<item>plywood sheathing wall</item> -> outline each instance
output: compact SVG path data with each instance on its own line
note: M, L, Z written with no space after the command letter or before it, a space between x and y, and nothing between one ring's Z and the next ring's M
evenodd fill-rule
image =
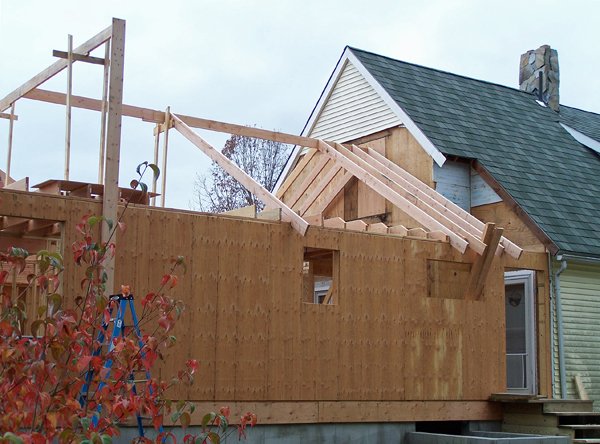
M545 247L531 230L517 215L509 206L508 203L500 202L473 207L471 209L471 213L483 222L494 222L499 226L504 228L504 235L525 250L539 252L545 252Z
M440 419L460 405L464 408L458 416L463 419L489 419L499 414L486 401L491 393L504 391L504 332L501 314L503 306L503 265L495 259L483 296L478 301L428 296L428 259L468 264L469 260L446 243L312 227L303 238L287 224L158 209L140 206L130 208L125 218L127 232L120 234L116 268L116 283L129 283L139 300L146 292L155 290L172 257L185 255L189 270L172 293L186 302L188 311L173 333L179 338L159 370L162 378L173 374L189 356L199 359L203 365L195 386L174 394L198 401L235 402L248 408L274 402L293 403L279 413L275 403L269 414L272 422L297 422L296 412L326 420L360 421L365 415L375 420L409 420L409 407L420 412L421 418ZM68 296L78 289L81 271L73 267L68 246L76 239L74 226L83 214L99 214L101 204L93 200L1 191L4 215L28 217L35 215L65 221L65 292ZM339 298L333 306L301 303L303 254L305 246L339 250ZM333 416L321 410L326 402L339 413ZM450 409L440 413L441 404Z

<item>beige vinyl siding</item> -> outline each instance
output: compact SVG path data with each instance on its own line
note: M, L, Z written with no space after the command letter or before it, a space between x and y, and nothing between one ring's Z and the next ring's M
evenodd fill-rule
M580 375L590 399L600 402L600 265L586 265L569 262L567 268L560 277L562 307L563 311L565 362L567 390L568 398L578 398L573 379L576 374ZM595 409L600 409L600 403L596 402ZM555 360L555 367L558 371L558 362Z
M402 123L383 100L350 62L346 62L338 80L333 88L324 108L317 118L309 135L311 137L341 142L355 139Z

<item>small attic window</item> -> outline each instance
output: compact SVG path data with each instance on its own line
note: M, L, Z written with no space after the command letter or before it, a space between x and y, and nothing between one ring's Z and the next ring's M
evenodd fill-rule
M336 290L339 272L339 251L335 250L306 247L304 250L302 273L303 277L303 284L302 301L306 303L329 305L337 304L336 295Z

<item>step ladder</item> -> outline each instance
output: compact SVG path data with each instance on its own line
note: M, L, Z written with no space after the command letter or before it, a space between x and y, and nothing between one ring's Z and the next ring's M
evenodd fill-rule
M125 336L125 326L124 321L127 307L129 307L133 324L134 331L137 338L140 349L142 349L144 345L138 319L135 310L133 294L116 294L109 297L109 312L112 317L113 304L118 303L116 316L109 321L114 323L108 347L108 353L115 348L114 339L119 336ZM83 406L87 401L87 395L93 376L93 370L90 369L86 374L85 381L80 393L79 403ZM94 356L99 356L101 352L101 347L104 342L109 325L104 321L98 335L98 343L101 344L93 353ZM136 418L139 436L144 438L144 428L142 422L142 418L138 411ZM110 375L110 370L113 364L112 359L107 359L103 367L108 370L103 378L107 379ZM132 391L134 395L137 394L136 384L133 373L129 377L132 384ZM100 391L106 384L105 379L99 383L97 391ZM97 426L99 417L95 416L92 419L93 426ZM150 380L151 376L149 371L145 371L146 381ZM159 433L163 432L162 424L159 429ZM99 412L102 406L98 406Z

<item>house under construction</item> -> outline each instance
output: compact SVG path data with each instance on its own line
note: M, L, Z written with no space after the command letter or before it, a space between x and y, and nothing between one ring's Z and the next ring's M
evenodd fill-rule
M284 432L300 441L344 441L363 433L369 441L420 442L419 433L440 432L465 435L477 431L511 431L536 432L535 423L549 424L543 414L565 405L552 400L549 264L547 251L525 247L493 221L485 223L444 196L422 178L431 172L432 158L405 129L394 122L382 138L359 137L340 141L306 135L298 136L178 114L176 110L154 110L122 103L125 21L114 19L112 25L76 48L56 53L58 61L0 100L0 117L8 121L9 133L7 169L0 192L0 247L17 246L30 250L55 249L65 253L63 293L68 296L79 289L79 272L68 252L76 237L75 226L85 214L98 214L114 220L134 191L118 186L121 121L137 118L154 126L156 164L162 147L165 156L169 132L178 131L267 205L258 215L251 207L221 215L171 209L155 205L161 184L153 184L152 193L135 195L125 217L128 232L117 235L117 255L109 271L109 289L126 282L140 293L150 288L172 256L185 256L188 270L173 293L189 307L174 331L179 341L160 368L162 378L174 373L182 359L197 358L202 364L197 384L177 395L198 403L196 412L207 412L228 403L233 412L255 411L260 421L256 442ZM19 129L14 104L23 99L66 105L68 118L71 107L98 111L101 125L100 183L69 181L68 139L64 178L51 177L33 187L26 178L11 178L12 132ZM505 272L531 271L536 296L532 305L535 335L534 392L520 396L518 390L507 393ZM270 193L203 139L195 128L295 144L302 152L275 194ZM65 93L41 89L44 82L63 70L70 71L73 63L94 63L105 69L103 98L99 100ZM364 209L377 205L395 216L386 219L367 217L378 212ZM34 287L27 296L31 313L40 302ZM560 434L558 421L553 427L539 426L537 432ZM519 428L519 414L534 421L533 428ZM577 411L588 408L590 401L571 401ZM97 48L105 57L89 55ZM164 170L162 190L169 172ZM192 419L198 425L203 413Z

